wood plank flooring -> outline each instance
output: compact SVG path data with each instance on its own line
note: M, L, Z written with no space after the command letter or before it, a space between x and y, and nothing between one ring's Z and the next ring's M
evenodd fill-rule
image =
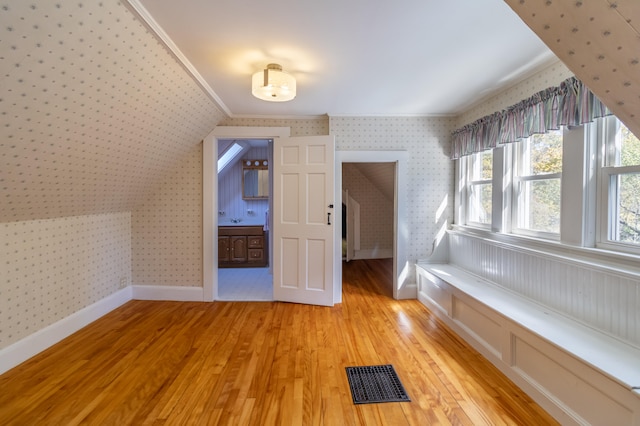
M553 419L473 349L461 341L416 300L394 301L388 289L391 265L389 260L353 261L344 265L343 303L332 308L274 302L229 302L199 303L131 301L30 360L0 376L0 425L331 425L541 425L556 424ZM353 405L344 367L345 366L393 364L412 402Z

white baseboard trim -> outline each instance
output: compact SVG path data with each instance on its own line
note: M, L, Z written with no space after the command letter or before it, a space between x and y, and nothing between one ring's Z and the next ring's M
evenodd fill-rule
M65 318L45 327L9 346L0 350L0 374L5 372L55 344L89 324L132 299L132 287L126 287L107 297L72 314Z
M418 299L418 290L417 283L413 282L414 283L405 283L405 285L398 289L397 296L397 300L410 299Z
M178 301L195 301L202 302L204 299L203 287L164 286L152 285L133 285L132 288L133 293L132 298L136 300Z
M354 253L354 260L371 259L393 258L393 249L367 249L365 250L356 250Z

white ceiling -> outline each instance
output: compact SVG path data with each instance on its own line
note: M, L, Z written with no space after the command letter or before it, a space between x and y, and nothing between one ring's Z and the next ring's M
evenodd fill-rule
M557 60L555 56L502 0L400 0L394 1L378 0L128 0L152 26L157 25L161 28L220 100L225 111L233 116L366 115L446 115L460 113L479 101L517 82ZM255 98L250 93L251 75L274 61L297 78L298 95L293 101L281 103L264 102Z

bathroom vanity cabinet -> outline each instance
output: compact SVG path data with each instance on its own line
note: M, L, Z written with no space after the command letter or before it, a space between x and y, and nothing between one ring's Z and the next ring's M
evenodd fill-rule
M262 226L222 226L218 228L218 267L263 267L267 265L266 244L266 236Z

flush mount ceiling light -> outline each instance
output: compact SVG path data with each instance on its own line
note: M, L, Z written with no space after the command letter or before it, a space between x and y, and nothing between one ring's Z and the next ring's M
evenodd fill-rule
M256 97L265 101L280 102L288 101L294 99L296 95L296 81L294 77L287 73L282 71L282 67L277 64L268 64L265 70L253 74L252 81L252 94Z

